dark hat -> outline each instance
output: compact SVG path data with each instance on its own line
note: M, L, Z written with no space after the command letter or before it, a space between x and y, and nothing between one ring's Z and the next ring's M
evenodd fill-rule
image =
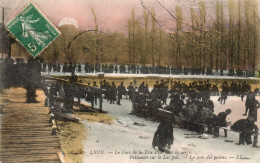
M226 109L226 111L225 112L229 114L231 113L231 109Z

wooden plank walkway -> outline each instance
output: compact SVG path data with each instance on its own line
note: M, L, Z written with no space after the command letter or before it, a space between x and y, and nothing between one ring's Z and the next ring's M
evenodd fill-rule
M44 101L45 97L43 91L37 91L37 100L40 103L30 103L32 104L25 103L26 99L25 95L26 91L22 88L13 88L7 89L0 93L1 106L3 111L1 115L0 128L0 162L52 162L50 163L60 162L58 152L61 152L61 148L58 137L56 135L52 135L52 127L49 121L50 117L48 108L44 106Z

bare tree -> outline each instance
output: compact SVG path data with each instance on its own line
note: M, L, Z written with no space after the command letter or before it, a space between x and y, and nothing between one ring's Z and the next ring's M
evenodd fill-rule
M233 68L234 54L234 27L233 28L234 24L234 12L233 14L234 8L234 4L235 6L234 0L228 0L228 4L229 16L229 68Z
M204 0L200 0L199 2L199 6L200 20L200 41L199 39L200 44L204 43L206 40L205 41L206 35L205 37L205 32L202 32L205 30L206 18L206 5ZM206 62L206 56L205 47L201 47L203 48L200 48L200 54L201 60L203 57L203 63L205 66ZM202 61L200 61L200 68L202 68Z
M241 26L241 5L240 0L238 2L238 19L237 26L238 24L237 35L237 68L241 69L240 68L240 47L241 49L240 44L240 40Z
M101 39L100 40L101 34L99 30L98 23L98 22L94 8L92 6L91 10L94 18L95 24L95 32L96 36L95 41L95 57L96 63L99 63L100 62L100 58L103 53L103 49Z
M149 47L148 34L149 36L148 29L149 19L149 15L146 10L143 10L144 24L144 34L145 40L144 38L145 42L145 48L143 56L144 54L144 63L142 64L145 64L147 60L148 51Z
M155 46L156 33L155 20L155 13L153 7L151 10L151 18L152 16L151 22L152 26L151 27L151 53L152 65L155 65L155 52L156 54L155 50L156 46L155 48L156 44Z
M135 40L136 40L135 35L136 29L135 30L136 26L135 14L134 9L132 9L131 17L131 21L132 35L133 47L132 45L133 50L132 63L133 64L135 64L136 56L136 47Z
M253 25L254 33L254 46L253 51L254 49L253 61L252 66L253 66L252 70L255 70L256 61L257 63L258 61L257 55L258 57L257 50L258 52L257 48L258 42L258 37L257 26L256 22L258 10L256 0L254 0L254 8L253 10L254 14L253 19L254 25L253 23L254 27Z
M128 54L129 62L128 60L129 64L129 66L132 62L132 47L131 32L132 32L131 29L131 20L129 17L128 24Z
M180 66L182 64L180 63L181 57L181 46L180 31L182 31L183 16L182 9L180 6L176 5L175 9L176 15L176 20L177 18L176 25L176 41L177 45L176 52L177 56L176 57L176 65Z

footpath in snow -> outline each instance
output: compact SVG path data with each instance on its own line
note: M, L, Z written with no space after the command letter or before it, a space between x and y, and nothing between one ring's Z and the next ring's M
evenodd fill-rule
M84 162L88 163L97 162L111 163L120 162L130 162L134 163L145 162L184 162L182 163L191 162L241 162L260 163L260 150L249 145L237 145L239 136L238 133L232 132L228 132L228 137L224 138L223 130L220 131L220 138L211 138L214 136L210 134L208 139L192 138L185 138L185 134L196 134L193 132L177 128L174 128L174 143L171 149L171 154L160 153L157 149L153 149L152 144L153 136L159 124L159 123L144 119L133 115L129 115L132 109L132 103L125 99L121 100L122 105L110 104L104 98L103 109L109 112L108 114L114 117L114 124L110 125L102 123L90 123L84 119L83 123L89 134L88 138L84 145L85 149L85 153ZM233 123L239 119L247 117L241 116L244 112L245 102L242 102L240 98L236 96L229 96L225 105L221 104L217 101L218 96L212 96L211 99L213 100L215 107L215 115L229 108L233 111L227 118ZM258 120L257 125L260 126L260 113L258 110ZM225 142L225 140L233 140L233 142ZM256 97L260 102L260 96Z

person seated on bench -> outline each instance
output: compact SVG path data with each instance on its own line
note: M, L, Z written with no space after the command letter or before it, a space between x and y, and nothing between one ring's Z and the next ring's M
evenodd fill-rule
M225 112L220 112L216 118L216 122L215 122L216 124L214 128L214 137L219 137L219 128L222 127L227 127L229 123L226 121L226 117L231 113L231 110L230 109L226 109ZM225 128L224 131L225 137L227 137L227 131Z
M234 123L231 127L232 130L240 132L239 137L239 145L243 144L244 145L245 141L248 144L252 144L251 136L253 135L254 137L253 143L253 147L259 147L257 146L258 136L258 130L259 130L257 126L254 122L254 117L252 116L250 116L246 119L241 119Z

